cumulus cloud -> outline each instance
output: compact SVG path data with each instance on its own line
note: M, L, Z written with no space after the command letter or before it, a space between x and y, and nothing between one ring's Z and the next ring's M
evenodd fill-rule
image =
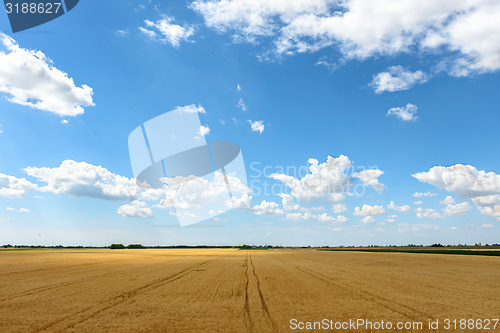
M302 207L295 203L294 204L293 198L291 195L284 193L280 193L282 194L278 194L282 199L282 205L285 211L298 211L296 210L302 211L306 211L307 209Z
M199 134L202 136L208 135L210 133L210 129L207 124L207 126L200 126L199 130Z
M500 176L492 172L479 171L474 167L470 165L457 164L449 167L437 166L433 167L427 172L413 174L412 176L421 182L428 183L435 186L440 189L445 189L449 192L454 192L459 198L467 199L482 196L494 195L500 193Z
M367 216L359 221L362 223L365 224L372 224L376 222L376 220L371 216Z
M6 175L4 174L0 174L0 196L2 197L13 198L18 199L23 198L30 194L31 190L37 189L38 186L28 181L24 178L19 179L13 176Z
M437 195L437 194L429 192L425 193L421 193L417 192L415 193L411 196L416 197L430 196L434 196Z
M413 204L418 205L424 204L423 203L423 201L421 200L417 201L414 201Z
M260 203L260 204L253 207L253 209L254 213L258 215L275 216L283 215L284 212L281 208L280 210L278 204L272 202L268 202L264 200Z
M396 116L404 121L415 121L418 117L414 115L417 113L417 106L413 104L409 103L404 107L396 107L392 108L387 112L386 116L392 115Z
M347 211L348 211L348 209L345 204L337 204L333 206L332 209L334 212L335 213L341 213Z
M257 131L261 133L265 130L264 129L265 125L264 125L262 120L258 121L257 121L252 122L252 120L248 120L249 124L250 123L252 131Z
M194 34L194 28L189 26L181 26L173 23L175 17L169 17L163 14L161 19L155 22L149 20L145 20L146 28L142 27L138 27L140 31L150 38L158 41L165 44L169 43L174 47L179 47L181 41L189 41L189 37Z
M43 52L20 48L14 39L0 32L0 40L5 50L0 49L0 91L7 93L7 98L10 102L57 114L61 116L76 116L84 113L84 107L93 106L94 104L92 99L93 91L91 87L84 85L77 87L72 78L68 77L68 74L54 67L52 62Z
M432 209L425 209L420 207L418 208L417 208L413 211L417 212L416 216L421 219L441 219L445 217L440 214L440 213Z
M241 87L238 83L237 88L238 89L236 90L241 91Z
M472 73L494 72L500 68L500 42L497 37L500 33L500 26L497 19L500 15L500 5L499 1L483 0L424 0L420 1L378 0L376 7L370 0L352 0L340 2L336 0L259 1L249 0L224 0L220 1L196 0L189 7L204 17L206 26L219 32L230 34L235 42L246 42L257 44L262 41L270 40L271 47L260 56L264 59L271 59L273 55L279 57L307 52L314 52L326 47L333 46L339 49L343 59L363 59L376 56L392 56L403 53L415 53L426 54L429 49L435 54L444 56L442 67L452 75L468 75Z
M306 213L295 213L287 214L284 219L287 220L297 221L314 220L318 221L319 222L336 224L334 223L344 223L348 221L348 219L344 216L340 215L335 218L335 217L330 216L325 213L320 215L316 215L309 212L304 212Z
M478 208L487 207L492 207L496 205L500 205L500 195L496 193L496 195L485 196L481 196L473 198L472 200L474 203Z
M319 202L323 200L328 203L337 203L345 199L344 192L348 192L348 186L350 183L350 179L349 175L345 173L352 165L348 157L342 155L337 158L328 156L327 161L321 164L315 159L309 159L308 163L310 164L309 169L311 173L306 175L300 179L287 175L279 173L272 173L269 177L279 181L292 189L291 194L294 197L300 202L312 203Z
M439 202L439 204L445 205L454 204L455 202L454 198L450 196L447 196L445 200Z
M237 107L242 109L244 111L248 110L247 109L247 108L242 99L241 97L240 99L237 105L236 105Z
M384 184L383 184L378 181L378 177L379 177L384 174L384 172L380 170L376 169L368 169L370 170L366 170L354 173L352 176L354 178L358 178L363 181L363 185L372 187L379 193L381 193L385 187Z
M450 216L466 216L466 213L473 209L472 208L469 203L470 202L464 202L455 205L449 204L443 209L444 214Z
M242 196L238 197L234 196L229 199L226 204L229 208L237 210L248 211L252 211L258 215L275 216L284 215L285 213L281 208L280 210L279 205L273 202L268 202L264 200L259 204L254 206L252 204L252 197L247 194L243 194Z
M395 222L395 219L387 218L389 219L385 219L385 221L391 223Z
M412 87L416 84L421 84L427 82L429 78L427 74L419 70L415 72L407 71L406 72L402 66L393 66L389 67L387 72L382 72L373 77L373 81L369 84L375 89L375 93L380 94L386 91L391 92L406 90L410 89Z
M145 202L135 200L128 204L124 205L118 208L117 213L117 214L121 214L124 217L148 218L154 217L154 215L152 211L147 205Z
M410 213L411 211L411 210L410 206L406 205L402 206L395 205L394 201L391 201L387 208L390 209L403 212Z
M175 110L174 111L181 113L199 113L206 114L206 110L200 105L199 104L197 108L195 104L191 104L193 105L184 106L184 107L177 106Z
M38 181L47 183L47 185L42 187L38 187L37 191L68 195L72 197L88 197L109 200L134 200L137 195L137 187L134 180L115 174L100 166L96 166L83 162L78 162L70 160L62 161L60 167L51 168L45 167L41 168L33 167L29 167L24 169L27 175L37 178Z
M485 207L479 208L479 209L481 213L482 214L487 216L500 218L500 205L497 205L493 207Z
M386 212L383 208L382 206L376 205L372 206L364 204L361 208L361 210L359 207L355 207L355 211L354 211L353 215L363 216L364 215L381 215L386 214Z

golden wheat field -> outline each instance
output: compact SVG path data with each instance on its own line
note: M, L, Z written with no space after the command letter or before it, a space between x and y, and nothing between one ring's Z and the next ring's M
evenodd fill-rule
M493 257L392 253L333 252L304 249L278 249L263 251L246 251L231 249L140 249L102 250L0 251L0 332L298 332L322 331L341 332L455 332L500 332L500 324L493 330L494 320L500 318L500 259ZM460 329L460 319L474 320L474 329ZM369 321L373 326L351 326L357 320ZM478 329L479 318L484 326L490 319L489 330ZM429 329L429 320L434 323L438 320L438 329ZM421 322L423 327L403 328ZM445 319L450 319L449 329L445 329ZM456 318L457 329L452 325ZM395 326L402 323L402 330Z

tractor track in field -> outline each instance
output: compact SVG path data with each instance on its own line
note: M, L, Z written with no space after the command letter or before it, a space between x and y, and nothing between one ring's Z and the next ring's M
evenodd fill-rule
M451 286L447 286L436 288L436 286L428 283L423 283L420 280L419 283L422 289L436 289L442 292L446 291L449 293L463 293L465 290ZM377 277L380 279L384 279L389 285L391 281L396 281L402 283L407 283L408 281L401 278L391 277L386 277L378 275ZM393 303L400 306L411 310L418 313L423 314L432 318L431 315L414 309L403 304L394 302ZM312 261L317 263L321 265L326 265L329 264L319 260L316 260L300 256L296 256L303 260ZM309 269L314 272L340 284L347 286L349 285L333 279L332 278L316 272L316 271ZM349 269L361 273L366 273L366 271L361 268L354 267L350 266ZM461 310L462 308L458 306L447 304L447 308L452 308L457 310ZM475 313L476 317L481 317L481 313ZM388 302L392 302L392 301L387 300L378 296L375 296L384 300ZM373 296L370 292L363 292L371 296Z
M124 269L102 274L98 274L93 276L75 280L69 281L48 285L25 290L21 292L15 293L4 298L0 299L0 307L3 302L14 299L22 297L29 296L39 293L54 289L65 287L84 282L88 281L90 279L103 278L108 276L112 276L120 273L121 272L126 272L128 268L124 267ZM177 261L182 259L176 259L169 262Z
M50 329L59 324L61 324L65 321L72 321L61 328L54 330L57 332L62 332L90 319L98 315L99 314L125 302L129 301L135 297L151 291L167 284L183 278L199 268L219 260L219 258L215 258L189 267L167 277L156 280L140 287L120 294L105 301L101 301L98 305L92 306L71 314L65 316L44 326L34 330L36 332L42 332Z
M252 332L253 330L253 323L251 319L249 304L248 290L249 284L248 270L249 268L248 263L249 259L249 255L247 252L247 256L245 260L246 265L245 272L245 298L244 311L245 323L248 332Z
M255 278L257 283L257 287L259 294L261 305L262 311L265 318L268 324L272 329L273 333L278 331L276 324L270 314L269 311L265 297L261 290L259 277L256 273L255 267L250 254L250 263L252 267L252 271L253 275Z
M275 259L287 265L336 287L351 294L361 298L369 302L372 302L386 309L399 314L414 321L422 320L426 321L429 319L436 319L431 314L419 311L404 304L398 303L375 294L362 290L357 290L348 284L344 283L305 267L301 265L293 264L281 258L274 256ZM408 310L407 312L402 312L401 308Z

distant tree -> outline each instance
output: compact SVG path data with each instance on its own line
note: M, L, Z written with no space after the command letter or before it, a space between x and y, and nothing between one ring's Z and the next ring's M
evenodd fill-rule
M431 247L445 247L443 245L439 243L434 243L436 244L432 244Z
M125 246L122 244L111 244L110 249L125 249Z
M146 248L143 245L139 244L131 244L126 247L129 249L141 249Z

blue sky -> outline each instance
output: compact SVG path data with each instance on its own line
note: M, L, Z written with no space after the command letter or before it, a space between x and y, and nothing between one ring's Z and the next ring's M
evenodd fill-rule
M238 244L328 245L500 243L500 157L497 151L500 53L498 13L500 6L497 1L411 1L379 0L375 6L366 0L334 1L252 1L248 0L160 2L141 0L129 2L107 1L96 6L91 1L82 1L71 12L43 25L13 35L5 12L0 24L0 244L101 245L116 243L215 245ZM202 125L211 130L204 135L207 142L229 141L240 145L247 173L248 191L229 205L227 214L182 229L170 209L160 206L161 197L151 201L135 190L128 148L128 135L138 126L163 113L188 106L197 110ZM363 193L353 194L351 188L334 193L318 189L347 184L358 185Z

